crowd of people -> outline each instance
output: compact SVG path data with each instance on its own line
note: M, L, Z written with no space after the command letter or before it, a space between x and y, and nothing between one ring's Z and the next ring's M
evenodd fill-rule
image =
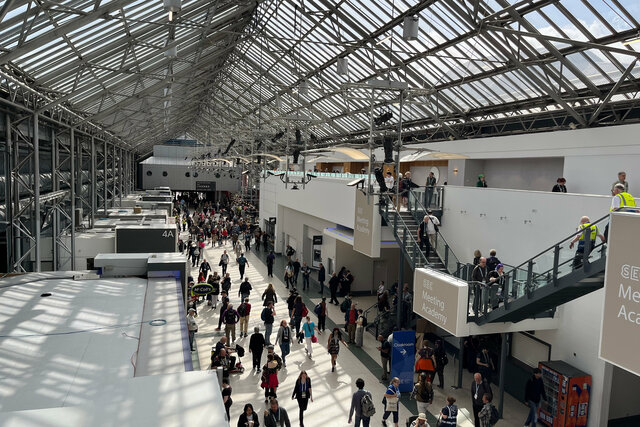
M310 360L315 356L314 345L324 337L333 374L337 371L340 351L354 346L361 347L367 320L351 293L354 276L346 266L328 276L322 263L315 272L297 256L295 249L288 245L284 252L286 259L281 279L289 293L286 299L287 312L275 311L279 297L273 284L269 283L258 299L246 271L249 264L246 253L270 241L246 213L248 208L233 199L223 203L181 203L176 206L176 221L186 237L179 242L179 249L190 261L197 280L190 279L190 285L207 282L213 290L205 296L194 296L189 303L187 318L189 341L193 351L198 325L196 320L198 309L212 309L217 315L217 331L223 332L212 349L210 369L222 368L224 382L221 390L228 420L233 403L232 374L243 371L240 359L245 353L244 344L252 359L252 369L260 379L255 386L263 389L266 409L260 411L251 403L245 403L237 422L237 426L291 426L290 414L280 405L284 396L279 396L278 390L286 374L287 358L293 350L303 352ZM432 406L437 399L432 383L437 379L437 387L443 389L448 358L442 341L436 340L432 349L426 342L416 353L415 373L417 379L410 397L415 400L418 414L411 417L411 426L428 426L428 413L439 420L439 425L456 426L459 413L455 397L449 395L435 411ZM389 384L385 391L382 407L374 403L361 378L357 379L347 422L367 426L377 409L381 409L383 424L391 423L398 427L400 408L399 378L389 378L392 358L392 334L377 336L383 373L381 379ZM495 367L486 349L482 347L474 357L474 381L471 386L473 410L476 426L490 426L496 423L496 413L490 384ZM406 324L412 314L413 295L407 282L401 288L397 282L387 288L382 281L377 289L378 314L401 310L400 318ZM504 268L493 248L486 259L476 250L472 278L492 289L493 302L499 303L502 291ZM298 422L303 426L305 412L314 399L311 376L302 368L297 375L291 398L298 403ZM303 291L310 292L312 273L316 279L321 300L314 308L307 308L298 290L301 281ZM344 326L326 329L329 304L337 305L344 314ZM432 234L439 223L425 215L424 227L419 232L427 247L433 247ZM540 403L539 382L527 386L528 405L535 408ZM260 303L260 326L256 326L249 335L249 317L257 299ZM265 259L268 277L273 278L276 255L269 249ZM219 259L210 263L203 254L208 246L222 249ZM237 268L240 283L232 284L229 268ZM250 338L243 342L237 338Z

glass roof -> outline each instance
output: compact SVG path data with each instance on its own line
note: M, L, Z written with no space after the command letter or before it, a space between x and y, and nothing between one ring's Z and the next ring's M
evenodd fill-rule
M60 104L122 138L141 152L148 152L152 145L188 132L205 143L227 144L226 138L240 134L236 150L244 152L257 138L276 151L282 150L296 128L329 144L365 140L369 137L371 118L391 110L394 118L373 130L374 137L392 134L398 127L401 97L403 126L411 132L457 138L465 137L465 127L486 120L501 120L545 113L565 114L576 127L598 124L597 115L606 116L605 109L637 102L640 47L640 2L633 0L478 0L429 0L418 2L406 0L266 0L259 3L247 0L183 0L181 10L170 19L162 0L61 0L54 2L14 0L0 19L0 70L17 76L54 101L42 108L44 113ZM377 89L367 83L374 79L404 83L405 91ZM404 18L418 17L417 38L404 39ZM338 74L337 61L348 60L348 74ZM286 128L288 138L272 138Z

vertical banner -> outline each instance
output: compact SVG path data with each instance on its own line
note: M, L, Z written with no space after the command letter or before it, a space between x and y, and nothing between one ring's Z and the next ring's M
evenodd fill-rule
M392 365L391 370L392 377L398 377L400 380L399 392L411 392L413 389L413 384L415 357L415 331L410 330L404 331L393 331Z
M354 238L353 249L370 257L376 258L380 257L381 220L375 200L373 196L369 197L360 191L356 191L354 227Z

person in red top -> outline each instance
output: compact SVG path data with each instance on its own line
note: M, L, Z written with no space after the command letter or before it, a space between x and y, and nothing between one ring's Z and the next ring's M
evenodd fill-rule
M423 347L420 351L420 358L416 361L415 368L415 372L419 374L423 372L427 374L429 382L432 382L436 369L436 365L434 355L432 350L427 347Z
M345 320L347 323L347 329L349 337L348 343L350 344L355 342L356 320L357 322L358 314L356 309L356 305L357 304L353 303L350 310L345 314Z

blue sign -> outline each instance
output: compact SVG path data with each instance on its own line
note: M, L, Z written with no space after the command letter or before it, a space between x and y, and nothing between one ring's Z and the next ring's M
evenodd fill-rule
M415 331L411 330L405 331L397 331L393 332L392 354L392 362L391 371L392 377L397 377L401 380L399 388L400 392L412 392L413 386L415 355Z

